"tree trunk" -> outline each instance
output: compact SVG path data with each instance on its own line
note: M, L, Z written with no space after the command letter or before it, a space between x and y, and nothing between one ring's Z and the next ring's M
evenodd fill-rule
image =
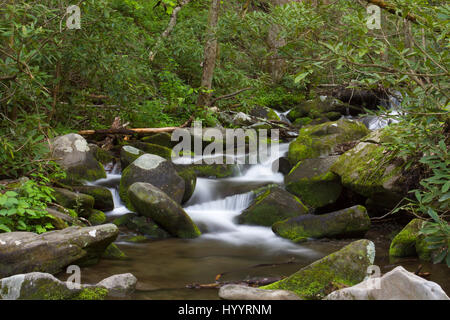
M211 94L209 91L211 90L214 71L217 54L218 44L216 36L216 31L218 22L220 5L220 0L212 0L209 14L208 25L207 37L205 46L204 51L203 72L202 76L201 85L202 89L207 92L200 92L197 103L198 106L208 106L210 101Z

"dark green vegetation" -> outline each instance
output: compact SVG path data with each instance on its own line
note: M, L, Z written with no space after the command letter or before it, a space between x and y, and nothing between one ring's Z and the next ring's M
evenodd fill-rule
M384 143L384 151L374 146L377 160L403 159L403 169L412 176L408 196L401 199L393 213L407 211L428 221L422 231L436 252L435 261L446 261L450 265L449 242L450 162L448 154L450 120L449 115L448 31L449 5L430 1L388 0L398 11L398 15L383 11L380 31L367 29L367 12L361 4L369 1L305 1L276 6L270 0L224 1L221 5L216 37L219 45L212 84L212 102L211 106L197 105L198 96L202 91L202 69L210 0L191 1L180 9L172 32L163 37L176 3L164 0L165 8L155 0L82 0L81 30L66 30L64 17L68 4L55 0L39 1L7 0L0 3L0 179L16 179L27 175L32 181L11 190L0 186L0 231L25 230L44 232L53 228L50 222L44 222L46 205L53 201L51 188L63 174L48 153L49 140L58 135L79 130L109 128L117 115L131 127L160 127L183 124L191 115L210 126L217 125L220 114L208 108L215 105L219 111L227 110L249 112L258 106L282 110L294 109L295 122L298 126L322 123L320 104L304 111L305 101L330 93L335 89L354 88L403 93L402 112L396 117L399 123L389 128L391 139ZM327 141L327 145L317 146L304 127L300 132L304 144L293 144L290 160L294 166L301 160L317 156L337 141ZM329 120L336 120L338 109L332 108L323 115ZM251 87L228 100L216 98ZM156 141L147 141L166 156L166 146L155 147ZM272 43L274 29L281 42ZM376 107L378 114L386 115L388 111ZM343 180L345 187L355 181ZM328 182L331 177L318 177ZM195 172L200 176L211 172ZM300 185L297 193L305 193Z

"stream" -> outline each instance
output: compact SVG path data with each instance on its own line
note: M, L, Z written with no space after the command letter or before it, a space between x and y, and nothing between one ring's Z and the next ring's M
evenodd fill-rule
M239 176L219 179L198 178L196 188L192 197L184 206L185 210L202 231L202 235L196 239L172 239L134 243L123 241L125 234L120 234L115 244L130 258L123 261L102 259L97 265L82 269L82 283L94 283L111 275L130 272L138 278L137 290L129 299L149 300L158 299L218 299L218 289L193 289L185 287L194 284L213 284L217 275L224 273L219 281L240 281L255 278L288 276L303 267L339 249L354 240L320 240L297 244L277 236L267 227L240 225L235 222L235 218L252 203L253 197L251 190L270 183L276 183L283 186L284 175L273 171L272 163L288 153L289 143L283 143L273 150L268 160L262 163L241 168ZM420 262L416 258L391 260L388 255L389 241L376 235L371 240L375 242L377 250L376 264L381 267L381 272L385 273L400 264L410 271L415 272L420 263L424 266L423 270L431 273L430 280L438 283L449 293L448 269L443 265L436 265ZM129 212L120 200L118 190L121 174L116 166L105 178L90 184L107 186L113 194L115 207L113 211L106 213L109 221ZM59 274L60 280L66 280L69 275Z

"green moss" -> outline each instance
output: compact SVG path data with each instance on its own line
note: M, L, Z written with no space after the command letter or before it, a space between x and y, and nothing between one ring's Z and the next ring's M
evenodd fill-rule
M294 122L293 124L296 126L302 127L307 125L311 123L313 119L312 119L308 117L300 117L302 118L297 118Z
M185 192L183 197L182 202L183 203L187 202L191 197L194 192L196 185L197 180L197 176L193 168L192 168L188 166L177 166L176 169L178 174L185 182Z
M419 219L413 219L410 223L395 236L391 243L389 251L390 256L399 257L416 256L416 242L419 237L419 232L422 225L423 221Z
M54 195L56 202L65 208L72 209L76 211L79 216L87 218L91 213L94 207L95 199L91 196L85 194L72 192L68 190L59 188L54 188Z
M144 143L145 142L158 145L169 148L172 148L177 142L171 140L171 134L169 133L159 133L149 136L145 137L141 139Z
M236 166L233 164L194 164L190 166L198 177L207 177L224 178L228 177L233 176L236 170Z
M172 155L172 149L159 145L150 143L142 142L137 142L133 143L133 146L147 153L157 155L169 160L171 159Z
M106 222L106 217L105 213L99 210L93 209L88 219L88 220L93 226L100 225Z
M72 300L103 300L107 297L108 293L108 290L104 288L100 288L90 287L89 288L85 288L81 290L82 291L76 295Z
M359 240L348 245L342 249L315 262L308 266L301 269L289 277L280 281L261 287L261 289L276 290L280 289L292 291L298 295L303 299L323 299L328 293L327 288L334 283L336 283L347 286L352 286L362 281L366 274L367 267L373 263L369 255L369 247L374 244L367 240Z
M78 186L73 188L75 191L92 196L95 200L94 204L94 208L100 210L108 211L114 209L114 204L113 197L111 191L104 187L96 186Z
M126 239L127 242L139 243L148 241L149 239L145 236L141 235L138 235L134 236L127 238Z
M430 249L429 247L429 243L425 240L423 236L421 236L416 239L415 248L416 248L416 252L420 260L427 261L429 262L433 260L434 250Z
M99 161L101 164L105 165L113 161L114 160L114 156L110 153L107 151L103 149L98 147L95 151L94 156L98 162Z
M113 260L124 260L128 259L128 258L125 253L118 248L116 244L112 243L106 248L106 249L104 253L102 254L102 258Z

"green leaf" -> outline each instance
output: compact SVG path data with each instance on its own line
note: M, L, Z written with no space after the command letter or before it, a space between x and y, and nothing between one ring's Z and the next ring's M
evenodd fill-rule
M11 229L6 226L7 225L1 224L0 225L0 230L2 230L6 232L11 232Z

